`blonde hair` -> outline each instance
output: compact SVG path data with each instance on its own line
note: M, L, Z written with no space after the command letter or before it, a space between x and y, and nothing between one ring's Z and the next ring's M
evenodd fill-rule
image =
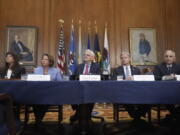
M92 50L88 49L86 49L85 52L87 52L92 56L93 56L94 58L95 54Z

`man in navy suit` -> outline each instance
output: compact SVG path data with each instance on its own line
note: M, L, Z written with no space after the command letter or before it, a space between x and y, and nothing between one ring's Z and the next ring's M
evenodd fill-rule
M12 43L10 47L10 51L14 53L18 56L19 60L24 61L32 61L33 59L32 53L29 48L28 48L20 41L20 37L17 35L14 36L14 41Z
M180 74L180 65L179 65L175 63L176 59L175 52L171 50L166 50L164 54L164 61L160 64L155 66L154 73L156 81L157 80L162 80L164 75L164 77L166 76L170 76L170 78L173 77L171 78L175 77L176 74Z
M149 61L149 58L148 57L151 51L151 46L148 40L146 40L145 35L144 33L140 33L139 38L140 36L139 47L139 51L141 62L143 65L144 63Z
M130 56L129 52L125 51L124 51L122 52L120 57L122 66L120 66L114 70L113 75L113 79L116 80L117 80L118 75L119 76L123 76L123 79L126 80L133 80L133 75L138 75L140 74L140 70L137 68L131 65L130 64ZM139 121L141 117L141 116L145 116L145 115L149 108L147 105L124 105L129 114L133 119L134 117L134 121Z
M99 64L95 63L94 64L94 59L95 55L94 52L88 49L86 50L85 51L83 57L84 63L78 65L73 75L74 76L75 76L77 80L79 76L80 75L82 74L87 75L96 74L100 74L100 69ZM79 119L79 105L72 105L73 110L76 111L74 115L70 117L70 121L73 122ZM91 118L91 113L93 109L94 104L93 103L91 104L87 104L87 112L86 110L87 114L86 114L87 116L87 120L90 120Z
M175 52L171 50L166 50L164 54L164 61L160 64L155 66L154 72L155 78L155 79L160 81L161 80L173 80L177 79L175 77L176 74L180 74L180 65L179 65L175 63L176 59ZM169 120L174 118L180 120L180 109L179 107L175 107L175 105L166 105L167 109L170 111L170 115L167 115L166 119L170 119Z

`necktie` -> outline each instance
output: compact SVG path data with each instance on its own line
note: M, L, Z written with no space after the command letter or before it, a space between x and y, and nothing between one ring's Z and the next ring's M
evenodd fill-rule
M167 66L168 69L168 73L171 74L172 72L172 66L170 65Z
M125 79L126 79L130 76L130 72L129 71L128 66L125 67L126 74L125 75Z
M84 74L87 75L88 74L88 70L89 68L88 64L85 64L85 70Z

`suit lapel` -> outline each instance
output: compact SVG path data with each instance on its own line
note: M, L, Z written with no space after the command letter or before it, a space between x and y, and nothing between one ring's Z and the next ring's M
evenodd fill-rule
M130 70L132 76L133 74L134 76L134 68L131 64L130 68L131 72Z
M120 66L118 71L118 75L123 75L125 77L124 69L123 66Z
M162 68L164 69L161 71L165 71L164 75L165 73L166 75L169 74L168 69L165 63L164 62Z
M94 64L92 62L90 68L89 73L95 73L93 72L94 68Z
M80 68L80 72L79 70L80 74L83 74L85 64L83 64L85 63L81 64Z

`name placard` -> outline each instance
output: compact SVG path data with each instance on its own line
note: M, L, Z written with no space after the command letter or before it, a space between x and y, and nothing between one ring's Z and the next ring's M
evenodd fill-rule
M27 75L27 81L50 81L51 79L50 80L50 75L38 75L31 74Z
M154 81L155 80L154 75L135 75L133 76L134 80L135 81Z
M101 80L101 76L99 75L80 75L79 77L79 81L100 81Z
M180 81L180 75L176 75L177 82L178 81Z
M123 76L122 75L118 75L117 77L117 81L123 81Z

